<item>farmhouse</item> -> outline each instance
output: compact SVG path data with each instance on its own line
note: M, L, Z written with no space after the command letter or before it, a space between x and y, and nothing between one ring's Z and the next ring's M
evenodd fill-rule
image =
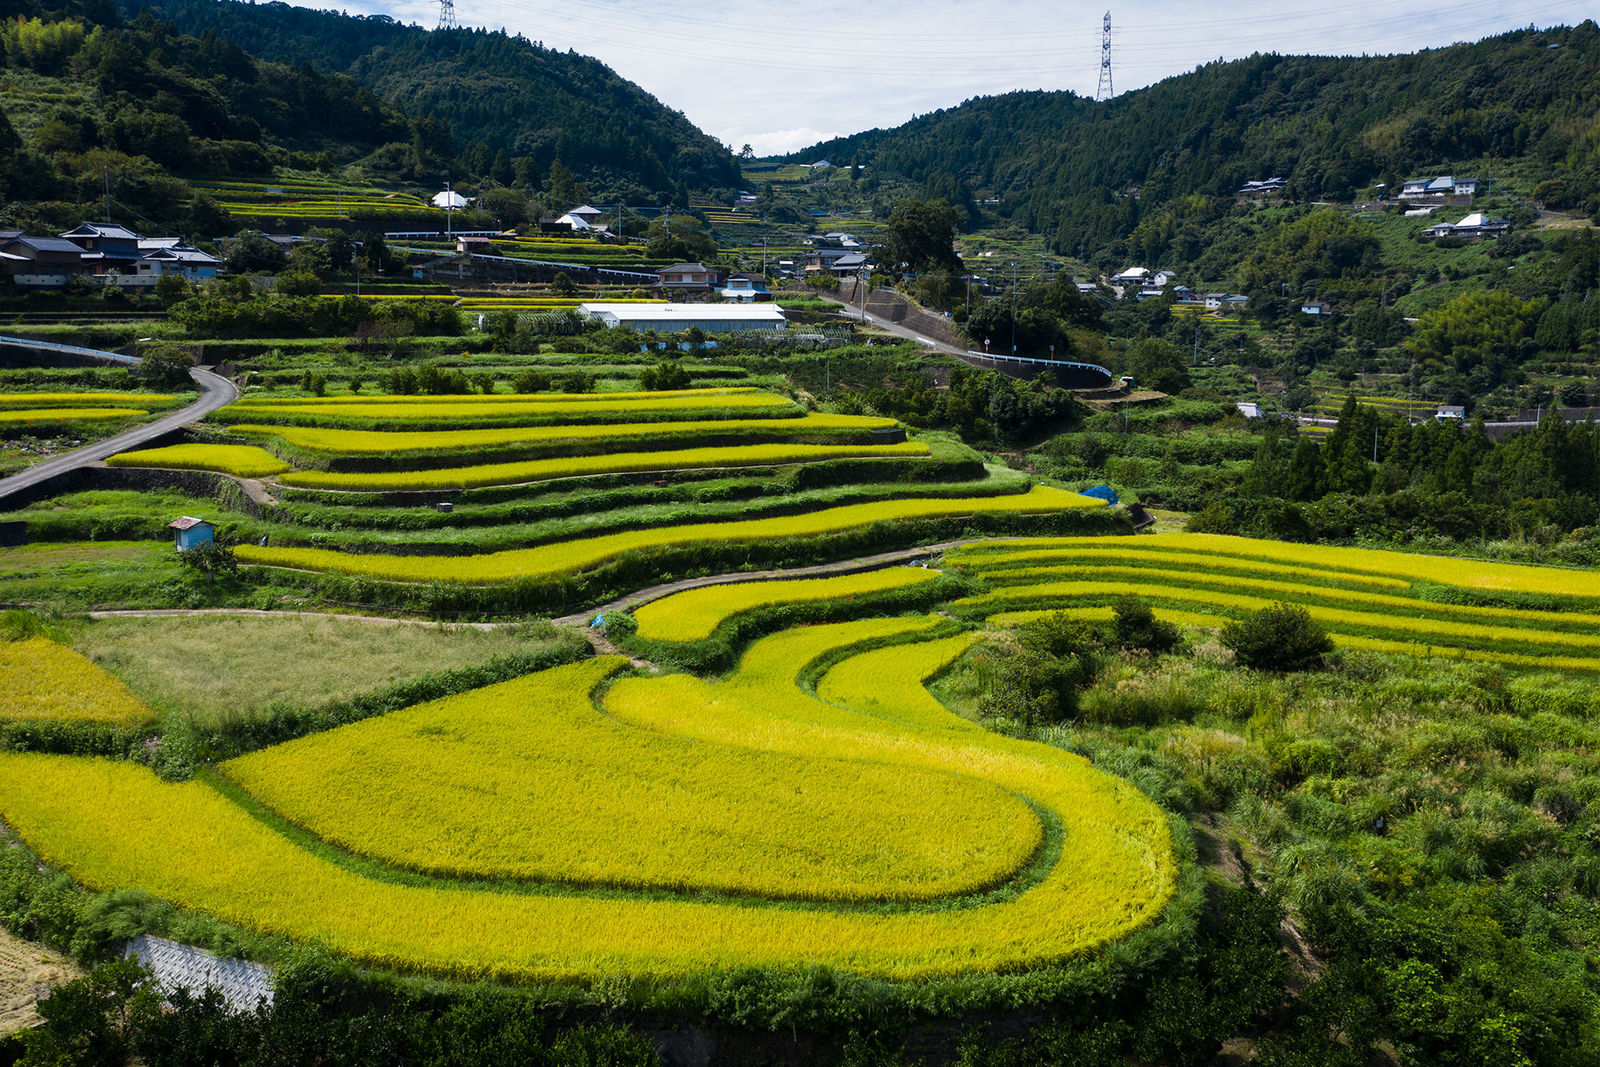
M769 301L774 299L767 287L765 278L758 274L741 273L730 276L719 293L725 300L746 302Z
M657 289L664 293L683 293L706 294L722 284L722 272L697 262L675 264L658 271Z
M1287 182L1281 177L1273 177L1263 180L1256 180L1246 181L1238 191L1239 196L1258 197L1281 192L1286 188Z
M853 253L835 259L829 269L832 274L839 277L853 276L870 269L871 265L866 254L862 253Z
M75 229L62 233L60 237L83 248L83 273L101 275L114 271L121 272L128 270L141 258L138 235L118 225L85 222Z
M706 333L721 333L743 331L778 332L785 330L786 322L782 310L774 304L737 304L663 303L586 303L579 306L578 314L609 327L624 327L642 332L651 330L675 334L695 327Z
M1412 179L1404 182L1398 197L1402 199L1415 199L1448 196L1472 196L1477 194L1482 183L1476 178L1458 178L1446 175L1433 177Z
M818 247L807 254L805 268L806 272L831 271L837 262L844 257L861 254L842 247Z
M1511 225L1505 220L1489 218L1481 213L1472 213L1456 223L1441 223L1423 230L1423 235L1430 238L1449 237L1483 238L1492 236L1497 237L1508 231Z
M139 239L140 258L135 265L135 279L154 279L166 275L177 275L189 280L215 278L223 268L223 261L217 257L186 244L179 238ZM132 284L146 284L143 280Z
M60 238L19 235L0 245L0 268L19 286L47 287L64 285L69 277L84 273L83 248L73 242Z

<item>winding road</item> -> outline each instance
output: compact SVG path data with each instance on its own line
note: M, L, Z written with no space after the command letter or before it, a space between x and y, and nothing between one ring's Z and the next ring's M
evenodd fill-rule
M231 403L238 398L238 390L227 378L199 368L192 368L189 373L199 387L200 395L194 403L176 412L43 462L0 480L0 500L74 469L102 460L111 455L145 443ZM18 338L0 337L0 345L87 355L113 362L134 365L141 361L136 357L98 350L42 343Z

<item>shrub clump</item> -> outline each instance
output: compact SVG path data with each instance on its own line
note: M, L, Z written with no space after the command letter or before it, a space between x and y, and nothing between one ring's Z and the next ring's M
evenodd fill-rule
M1335 648L1332 640L1304 607L1281 603L1264 609L1245 619L1230 623L1221 630L1220 640L1224 646L1234 651L1236 660L1241 665L1261 670L1283 672L1316 669L1325 665L1325 657Z

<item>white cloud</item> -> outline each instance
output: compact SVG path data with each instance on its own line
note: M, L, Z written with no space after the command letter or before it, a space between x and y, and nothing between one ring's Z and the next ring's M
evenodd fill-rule
M737 150L748 142L758 156L790 154L808 146L845 135L838 131L823 131L805 127L796 129L761 132L736 132L728 141Z

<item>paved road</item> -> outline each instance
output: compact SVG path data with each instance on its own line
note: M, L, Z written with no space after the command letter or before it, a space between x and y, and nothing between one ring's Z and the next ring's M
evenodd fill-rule
M113 454L133 448L233 402L239 395L234 385L224 377L195 367L189 372L201 390L196 402L174 413L38 464L19 473L0 479L0 499L66 472L104 459ZM97 353L118 362L130 362L131 358L112 353Z
M897 323L892 322L870 311L865 311L865 321L870 324L894 335L920 343L939 352L966 359L974 355L968 350L942 342ZM859 305L846 303L827 293L820 293L823 299L837 302L842 305L841 316L852 319L859 322L863 320L863 311Z
M920 343L931 350L956 357L973 366L990 369L1000 369L1002 365L1037 365L1041 367L1078 367L1091 365L1070 361L1058 361L1030 358L1010 358L988 354L950 344L912 329L902 324L893 322L868 310L864 315L864 321L893 335ZM857 304L848 303L831 294L819 293L822 299L842 304L841 317L859 322L863 321L863 309ZM1116 379L1106 370L1112 385Z

